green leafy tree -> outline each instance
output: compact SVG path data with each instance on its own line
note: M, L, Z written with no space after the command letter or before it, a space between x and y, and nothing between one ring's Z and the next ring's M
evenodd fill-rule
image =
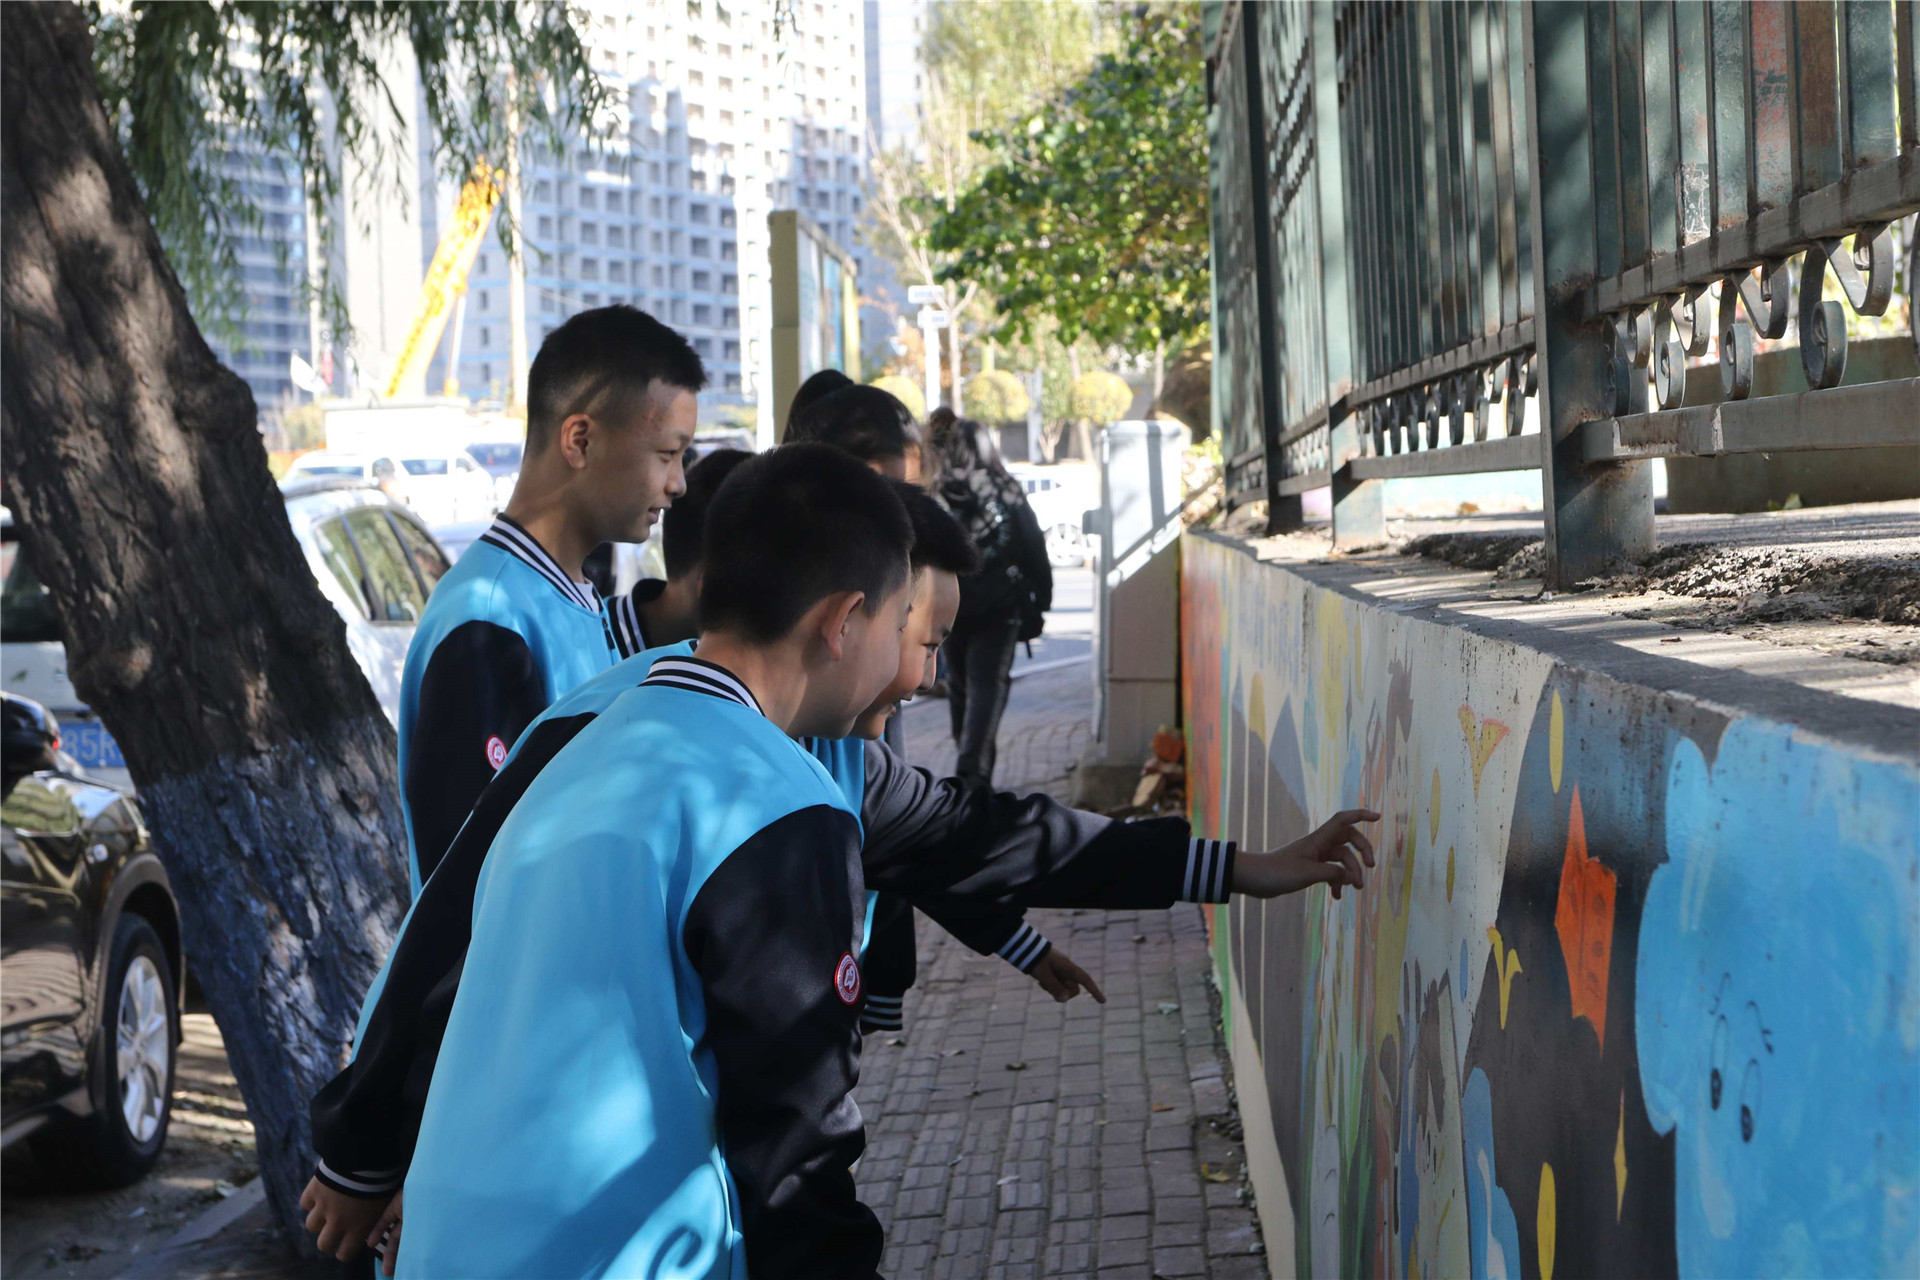
M930 239L935 219L953 208L988 159L974 135L1021 116L1085 71L1104 43L1098 20L1104 11L1072 0L1012 0L988 5L967 0L944 0L929 7L922 51L924 74L917 145L880 152L872 161L863 235L870 246L891 263L898 278L907 283L955 282L948 292L948 364L956 368L978 318L990 311L991 300L982 282L944 274L952 255L933 249ZM957 411L964 411L964 382L952 382L949 393Z
M987 160L961 197L931 211L930 253L944 256L941 279L978 283L993 297L1007 334L1026 335L1043 315L1053 318L1068 345L1082 337L1137 353L1157 350L1195 334L1206 321L1209 307L1206 106L1197 5L1147 6L1129 13L1123 50L1100 57L1087 74L1015 125L976 134Z
M612 90L596 73L565 6L483 3L448 5L386 0L349 4L143 0L124 7L87 0L100 92L156 231L197 315L223 330L244 313L246 291L236 252L241 237L260 234L263 216L246 179L251 155L290 161L304 179L309 217L316 233L318 299L336 333L348 332L349 321L335 275L334 246L349 165L371 183L394 182L399 110L392 81L401 58L418 68L420 95L440 170L457 188L482 164L504 165L510 124L557 142L611 118ZM495 223L509 248L517 231L502 208ZM566 91L548 94L556 69ZM403 202L416 194L394 188Z
M602 94L565 8L504 3L134 3L91 11L66 2L0 5L0 256L0 463L25 550L57 607L73 686L120 743L181 907L183 940L224 1038L253 1122L263 1178L280 1221L303 1243L297 1199L308 1172L308 1100L342 1063L362 997L389 947L408 898L393 734L285 517L246 384L213 357L189 309L189 289L221 291L247 213L223 175L221 149L244 144L291 152L324 210L345 159L376 171L394 106L384 60L402 50L416 59L442 171L460 176L499 153L507 110L501 84L566 86L552 118L529 92L522 109L554 126L588 122Z

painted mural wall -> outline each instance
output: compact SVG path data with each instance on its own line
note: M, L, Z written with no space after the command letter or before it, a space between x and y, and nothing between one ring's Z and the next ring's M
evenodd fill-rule
M1187 535L1183 548L1183 673L1193 819L1201 831L1265 848L1290 840L1341 807L1381 810L1383 860L1365 892L1333 900L1324 887L1268 904L1238 900L1213 916L1244 1116L1250 1090L1263 1091L1285 1187L1255 1184L1272 1254L1291 1244L1299 1275L1393 1277L1918 1276L1920 1260L1920 770L1799 738L1791 726L1723 715L1557 664L1544 655L1340 596L1207 535Z

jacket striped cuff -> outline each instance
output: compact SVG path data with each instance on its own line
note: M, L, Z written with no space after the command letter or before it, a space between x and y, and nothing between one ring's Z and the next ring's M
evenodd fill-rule
M903 1029L903 996L882 996L869 994L866 999L860 1017L860 1027L863 1032L888 1031Z
M1231 873L1236 847L1233 842L1195 838L1189 842L1189 852L1179 900L1192 902L1223 903L1231 897Z
M389 1197L400 1189L404 1181L405 1169L365 1172L357 1172L351 1176L339 1173L329 1167L324 1160L318 1160L315 1175L324 1185L345 1195L369 1199Z
M999 949L997 954L1023 973L1029 973L1034 965L1051 949L1051 942L1031 926L1023 922L1010 938Z

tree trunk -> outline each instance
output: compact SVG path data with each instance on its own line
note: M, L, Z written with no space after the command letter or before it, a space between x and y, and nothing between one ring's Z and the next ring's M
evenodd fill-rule
M318 589L269 473L249 389L208 351L150 222L97 94L84 12L63 3L0 5L0 189L4 287L0 294L0 459L27 553L58 607L74 686L121 744L181 906L187 952L220 1027L253 1121L272 1206L291 1229L309 1166L308 1099L342 1062L363 994L389 946L407 898L392 730L346 646L343 624Z

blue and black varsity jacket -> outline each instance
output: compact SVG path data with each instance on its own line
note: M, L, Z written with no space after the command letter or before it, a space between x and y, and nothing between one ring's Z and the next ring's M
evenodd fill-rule
M723 669L694 658L665 658L554 755L501 827L477 882L465 974L452 1007L409 1173L398 1273L406 1278L667 1275L708 1280L875 1276L883 1242L877 1218L857 1199L851 1169L865 1143L855 1087L861 978L856 956L866 913L858 817L822 764L763 715L749 690Z
M604 603L589 583L576 582L535 539L510 518L501 515L438 582L418 623L403 670L398 736L403 808L408 835L410 882L416 895L521 732L558 697L644 646L631 599L623 596Z

